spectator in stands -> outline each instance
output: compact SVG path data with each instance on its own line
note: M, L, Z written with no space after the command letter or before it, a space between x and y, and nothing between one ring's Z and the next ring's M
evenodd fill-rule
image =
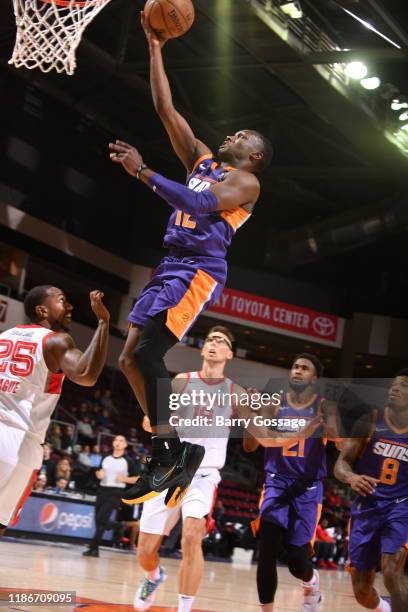
M109 431L110 431L113 425L111 420L109 416L109 412L107 409L103 409L101 413L95 415L95 422L100 430Z
M33 491L38 492L44 492L47 486L47 478L45 473L40 473L37 478L36 482L35 482L33 487Z
M102 394L101 389L97 388L98 389L95 389L91 403L99 408L102 404L101 402L101 398Z
M105 389L102 394L101 403L103 407L107 410L109 415L116 414L114 415L118 414L118 410L114 403L112 399L112 393L109 389Z
M79 420L83 420L84 417L91 417L91 412L89 406L87 402L82 402L80 405L77 416Z
M93 467L92 464L90 449L91 449L90 445L84 445L81 451L78 456L78 460L81 465L88 467Z
M342 506L343 499L342 498L339 491L338 487L333 487L333 489L327 491L325 496L327 505L333 507L338 507Z
M100 466L101 460L101 455L99 445L95 445L92 447L92 451L90 454L90 458L92 467L97 468Z
M54 487L53 492L57 493L57 494L66 492L68 484L68 480L67 479L63 477L59 477L56 482L56 486Z
M51 487L55 486L56 468L56 463L51 457L52 448L50 444L46 442L43 446L43 462L38 475L44 475L46 480L46 485Z
M63 432L61 436L60 450L64 451L64 453L72 455L73 451L74 441L74 437L75 429L73 425L64 425Z
M58 484L58 479L63 478L69 482L71 477L71 465L68 459L67 458L63 458L57 463L56 468L56 476L55 474L56 482L57 486Z
M316 530L316 536L315 547L317 563L318 567L324 569L337 569L338 565L334 561L334 556L336 552L336 539L328 532L328 521L324 518L319 523Z
M78 438L79 442L84 445L90 445L94 444L95 440L95 434L92 427L90 417L85 415L77 422Z
M136 428L131 427L130 430L128 440L129 444L130 444L133 446L139 445L140 444L139 440L137 436L137 432Z
M60 425L53 421L50 425L48 432L47 437L53 449L57 451L61 450L61 439L62 433Z

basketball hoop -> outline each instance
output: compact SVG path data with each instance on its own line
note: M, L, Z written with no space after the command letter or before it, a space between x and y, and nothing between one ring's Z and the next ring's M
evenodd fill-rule
M76 59L75 54L85 28L110 0L13 0L17 29L17 35L12 57L8 62L17 68L24 67L30 69L38 68L45 73L54 69L59 73L73 74L76 67Z

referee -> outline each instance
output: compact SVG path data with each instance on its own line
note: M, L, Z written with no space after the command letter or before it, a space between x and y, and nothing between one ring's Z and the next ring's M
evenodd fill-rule
M113 452L105 456L101 461L99 469L96 472L96 476L100 481L100 485L98 490L95 508L95 523L96 527L94 535L87 550L83 552L83 556L99 557L99 546L103 537L104 531L111 527L110 520L112 512L120 507L122 494L126 486L134 484L138 479L140 470L136 462L126 454L127 443L126 438L122 435L117 435L112 442Z

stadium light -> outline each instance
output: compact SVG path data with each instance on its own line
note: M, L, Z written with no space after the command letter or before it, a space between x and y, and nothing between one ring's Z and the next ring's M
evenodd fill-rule
M363 79L360 80L360 84L364 89L369 90L374 90L379 88L381 84L381 80L377 77L375 76L371 76L373 77L367 77Z
M392 101L391 108L391 109L397 111L406 108L408 108L408 103L406 102L400 102L400 100L399 99L395 99Z
M367 76L368 72L368 68L363 62L359 61L354 61L347 64L345 70L345 74L352 79L359 80L363 79Z
M288 16L293 19L298 19L303 17L302 9L299 0L281 0L280 8Z

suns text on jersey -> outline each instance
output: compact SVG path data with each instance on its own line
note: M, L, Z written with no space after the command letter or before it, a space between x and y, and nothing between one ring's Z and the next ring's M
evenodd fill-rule
M373 448L373 452L384 457L396 459L402 461L408 462L408 446L401 445L401 444L384 441L379 441L375 443Z

